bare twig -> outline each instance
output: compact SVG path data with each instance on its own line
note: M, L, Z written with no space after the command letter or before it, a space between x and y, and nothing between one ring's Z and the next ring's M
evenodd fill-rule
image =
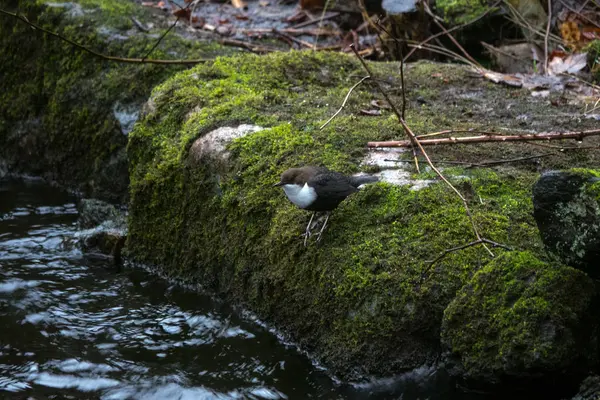
M426 276L427 274L434 264L438 262L449 254L466 248L481 244L485 247L486 243L491 245L493 247L499 247L510 251L513 249L507 246L484 238L479 238L481 239L459 246L444 250L438 257L433 260L426 262L430 264L429 265L426 270L421 273Z
M297 38L286 33L280 31L276 29L273 29L272 32L273 33L281 38L285 39L287 43L296 43L307 48L315 50L315 45L314 45L303 40ZM291 48L294 45L290 45Z
M318 19L310 20L299 23L293 26L292 29L297 29L305 27L313 24L320 23L323 21L334 18L340 15L340 13L338 12L333 12L331 13Z
M432 169L457 195L463 203L467 215L471 223L472 228L477 240L482 240L469 208L466 200L462 194L454 187L432 162L422 145L405 121L395 105L391 100L386 92L376 79L374 82L396 115L400 123L411 140L419 149L429 165ZM354 47L355 46L350 46L367 72L371 77L373 75L365 61L360 56ZM493 258L495 256L484 243L482 243L483 246Z
M311 29L306 29L284 28L277 31L291 35L323 36L341 36L342 32L323 28ZM248 35L257 34L267 34L273 32L273 28L253 28L251 29L237 29L236 32L243 33Z
M361 80L351 87L344 100L340 108L319 128L321 130L331 122L342 110L345 106L348 99L349 99L350 95L354 89L367 79L371 78L370 76L366 76L361 79Z
M447 36L454 44L463 54L470 61L481 69L481 65L472 57L448 31L438 20L429 7L425 1L423 4L426 12L431 16L434 22Z
M572 12L576 14L577 14L578 17L580 17L585 20L589 23L593 25L598 28L600 28L600 24L587 17L581 13L577 11L571 7L562 0L559 0L563 6Z
M544 153L544 154L522 157L504 160L496 160L480 162L479 163L458 161L449 161L433 160L431 161L440 164L463 165L467 168L483 167L523 161L545 157L555 154L556 153ZM393 162L412 162L412 160L404 160L384 159L384 161Z
M600 129L593 130L566 132L547 132L536 134L499 135L485 135L466 137L455 137L436 139L432 139L418 140L422 146L448 144L466 144L492 142L506 142L529 141L544 141L568 139L581 140L586 137L600 135ZM404 140L402 141L368 142L366 146L370 148L391 147L402 147L407 148L411 146L411 142Z
M414 46L404 58L404 61L408 60L408 59L416 50L421 48L421 46L438 37L463 28L467 26L475 23L485 17L489 13L496 8L496 7L505 0L499 0L491 6L484 12L472 20L465 23L461 25L456 26L452 28L435 34L420 42Z
M151 31L143 25L138 19L133 16L131 16L130 19L136 26L141 31L147 33L148 33Z
M25 23L33 28L66 42L75 47L96 57L111 61L123 63L140 63L163 64L191 65L209 61L215 61L212 59L179 60L162 60L152 59L130 58L124 58L106 55L99 53L61 35L43 28L35 23L31 22L26 18L20 15L0 9L0 14L7 15L16 18Z
M152 53L158 46L162 41L166 35L170 33L172 29L176 26L180 19L180 16L177 16L177 17L173 24L172 23L169 27L160 37L155 43L154 45L147 53L143 58L142 56L142 61L145 61ZM190 4L193 4L191 2L188 6L188 8Z
M548 15L547 20L546 33L544 39L544 74L547 75L549 74L548 69L548 40L550 32L551 24L552 11L551 8L552 7L551 0L548 0L547 5L548 3Z
M405 120L406 101L406 97L405 93L406 91L405 87L404 70L403 53L402 49L403 45L400 41L395 38L394 40L398 49L400 58L400 65L401 87L402 100L401 119ZM411 150L413 154L413 159L417 173L420 173L420 169L417 155L416 146L412 145ZM379 28L377 32L380 41L383 41L378 31L382 31L386 32L382 24L380 19L376 20L376 26Z

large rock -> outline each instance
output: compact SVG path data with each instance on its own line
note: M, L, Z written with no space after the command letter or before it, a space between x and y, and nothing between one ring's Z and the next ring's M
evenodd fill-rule
M559 377L565 382L570 378L587 373L589 367L597 364L598 349L597 320L593 315L593 301L595 290L593 281L580 271L569 267L552 266L539 260L527 252L514 252L505 254L495 259L474 275L459 292L444 312L441 335L443 344L447 350L450 363L454 365L452 373L468 380L500 384L510 382L531 383L532 378L543 379L547 382Z
M600 399L600 377L597 375L592 375L588 377L581 383L579 391L571 400L596 400Z
M594 277L600 277L600 173L592 170L572 170L568 171L553 171L543 174L533 187L533 195L534 215L543 241L547 249L559 256L562 261L566 264L584 271Z
M63 41L34 29L18 19L5 15L0 15L0 52L3 58L0 68L0 172L7 172L37 175L63 184L90 196L123 202L127 196L128 176L125 148L128 134L153 86L185 66L121 63L104 60L82 51ZM131 1L121 0L64 1L0 0L0 8L16 12L30 21L103 54L125 57L143 57L166 27L161 17L152 16L150 12ZM152 58L186 58L191 53L195 59L212 55L215 46L184 39L172 32L152 54ZM150 32L142 32L131 21L132 16L151 25Z
M341 378L396 374L437 360L443 311L478 268L489 261L489 253L479 246L451 253L432 266L429 262L447 249L473 241L473 230L459 198L445 184L432 184L420 190L384 182L366 187L346 200L333 212L323 242L304 247L301 235L310 215L292 205L280 189L271 187L284 169L305 164L323 165L345 173L377 172L377 167L362 166L367 141L398 138L400 129L394 116L385 109L380 117L359 115L379 95L365 84L355 89L341 113L323 129L318 128L334 114L359 76L365 75L359 62L345 55L314 52L295 52L259 57L252 55L221 59L176 75L152 93L147 112L131 134L128 148L131 176L128 252L138 260L158 266L167 274L194 281L248 308L275 325L316 356ZM480 124L501 124L515 130L521 120L507 116L532 113L526 123L538 130L553 129L562 122L548 111L546 104L521 92L487 84L484 91L464 67L420 62L407 68L408 123L421 133L446 129L459 119L463 128L485 129ZM531 187L537 178L537 165L524 164L502 169L446 169L448 177L467 190L473 216L483 235L506 245L528 249L540 258L544 252L531 212ZM478 146L435 147L435 158L482 160L523 157L538 149L494 144ZM396 102L400 96L396 63L370 64ZM573 164L570 153L544 158L545 165ZM422 165L421 179L433 180L435 176ZM390 154L383 157L410 159L410 152ZM428 105L419 105L418 96L426 96ZM591 163L599 156L590 151Z

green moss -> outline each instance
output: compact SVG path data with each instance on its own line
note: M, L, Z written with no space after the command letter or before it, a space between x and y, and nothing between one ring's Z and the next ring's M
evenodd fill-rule
M122 201L127 192L127 169L124 150L127 140L114 114L121 107L135 111L146 99L154 85L184 67L146 64L140 65L109 62L79 50L63 41L36 31L20 21L6 16L0 16L0 50L7 60L0 65L0 74L4 77L0 82L0 156L14 171L32 173L76 187L89 195ZM154 45L157 34L162 32L160 26L148 35L131 28L131 15L143 20L149 16L149 12L133 3L114 0L89 0L74 2L51 2L39 1L18 1L18 12L41 26L103 54L125 57L144 57ZM209 56L215 55L217 47L183 39L173 33L167 36L150 57L166 59Z
M445 18L455 24L462 24L472 20L485 11L489 7L484 0L441 0L436 3L437 8Z
M446 186L438 183L419 191L383 183L368 186L347 200L332 214L324 242L304 249L300 235L310 215L290 204L279 189L271 187L285 168L306 164L320 164L349 174L360 170L360 160L365 154L364 143L371 140L389 140L402 134L393 116L359 117L355 112L378 96L366 84L355 91L343 111L323 131L317 128L333 114L362 71L353 57L304 51L258 57L251 55L226 58L180 73L154 90L150 102L154 106L132 132L128 148L132 181L131 192L129 250L137 259L160 266L169 274L198 282L247 306L264 318L275 322L302 344L319 353L341 376L350 377L357 373L394 373L435 359L443 311L459 289L491 258L481 246L450 253L431 268L429 262L447 249L476 239L460 199ZM499 169L460 169L446 171L468 200L473 217L483 236L508 246L528 249L539 258L545 257L532 216L531 187L538 175L525 168L502 173ZM228 146L230 166L224 168L210 158L195 162L189 154L194 141L214 128L242 123L261 124L265 130L235 140ZM431 82L430 87L444 92L449 82L462 83L467 71L450 66L421 63L408 68L413 87L431 81L431 73L447 75L446 81ZM443 129L455 111L449 107L446 117L431 109L411 110L410 123L418 133ZM372 65L381 76L393 76L394 64ZM505 250L492 249L497 256ZM497 147L488 153L498 155Z
M595 359L593 347L582 348L582 342L595 347L589 342L592 328L587 320L594 291L593 281L581 272L568 267L554 266L541 261L529 252L513 252L504 254L488 264L480 271L458 292L456 297L445 310L442 328L442 340L452 353L458 357L468 377L477 378L493 376L495 380L508 376L517 376L528 371L560 371L566 367L573 367L577 362ZM586 362L578 367L585 368Z
M600 40L594 40L587 45L585 49L588 54L588 64L592 72L593 78L595 82L600 82Z

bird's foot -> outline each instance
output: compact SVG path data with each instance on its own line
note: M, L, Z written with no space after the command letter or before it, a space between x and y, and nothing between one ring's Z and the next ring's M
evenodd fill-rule
M316 242L318 243L322 240L323 234L324 231L327 225L328 220L329 216L329 213L327 213L325 220L320 230L316 235Z
M304 238L304 247L307 247L308 241L308 240L312 235L312 233L311 232L315 225L314 226L313 221L315 214L316 213L313 213L310 218L309 222L306 227L305 231L306 232L300 236L303 236ZM317 221L315 221L315 223L316 225Z

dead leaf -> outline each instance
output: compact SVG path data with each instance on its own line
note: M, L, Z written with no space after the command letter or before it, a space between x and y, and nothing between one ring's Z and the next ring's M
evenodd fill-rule
M246 15L242 14L238 14L234 16L237 20L249 20L249 17Z
M554 57L548 64L548 73L551 75L556 75L564 73L576 73L580 71L587 66L587 53L579 53L575 54L571 54L565 58L559 57Z
M191 10L187 8L181 8L173 12L173 15L183 20L188 21L190 20L191 12Z
M376 109L369 110L363 109L361 109L360 112L362 115L373 116L381 116L382 114L380 110Z
M233 7L240 9L241 8L247 8L247 4L242 0L231 0Z

